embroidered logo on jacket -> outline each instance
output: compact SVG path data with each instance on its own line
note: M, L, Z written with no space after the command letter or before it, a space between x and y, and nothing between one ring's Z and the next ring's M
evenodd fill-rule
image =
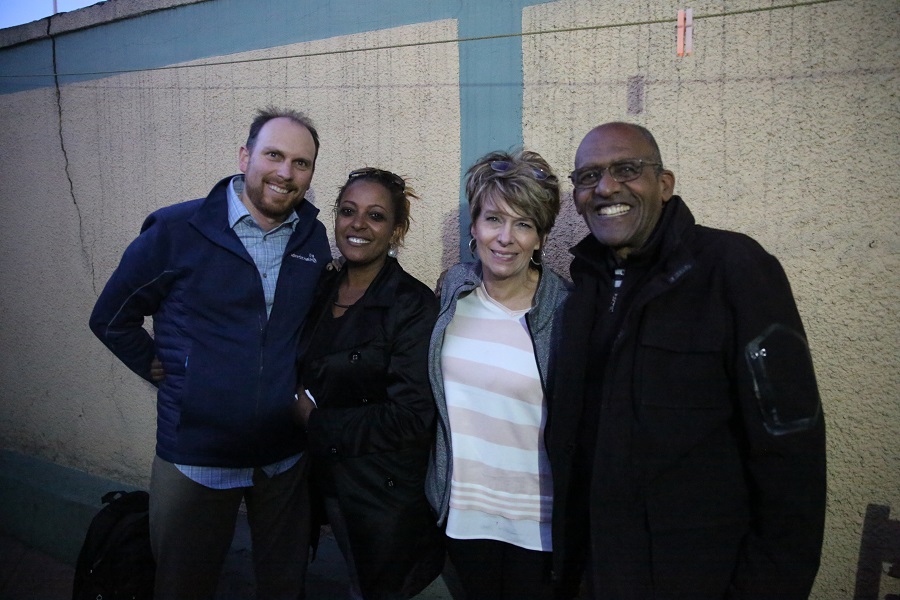
M302 255L292 253L290 256L307 262L317 263L316 258L313 253L309 253L307 257Z

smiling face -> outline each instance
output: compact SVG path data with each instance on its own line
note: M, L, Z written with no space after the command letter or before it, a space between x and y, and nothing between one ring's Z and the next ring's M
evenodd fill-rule
M471 233L476 242L476 250L483 267L483 277L486 283L527 277L530 261L534 252L540 249L542 243L533 219L517 213L511 209L506 201L494 195L490 195L484 198L480 212L471 227Z
M350 265L379 265L384 263L389 248L395 236L399 235L399 228L396 224L395 213L390 193L383 185L375 181L365 179L349 184L336 208L335 225L335 238L338 249Z
M659 174L653 166L645 166L640 176L634 180L623 183L617 182L605 171L595 187L587 189L575 189L574 194L575 208L584 219L592 234L600 243L613 248L621 258L642 247L653 231L661 215L663 206L672 196L675 181L674 174L666 170ZM575 161L575 169L607 167L613 163L629 160L641 159L647 162L660 162L651 144L638 130L620 122L599 126L587 134L578 149Z
M262 229L269 230L283 222L294 208L301 203L313 177L315 154L315 144L312 136L307 128L288 118L281 117L265 122L252 148L241 146L239 157L239 168L245 175L244 189L240 199Z

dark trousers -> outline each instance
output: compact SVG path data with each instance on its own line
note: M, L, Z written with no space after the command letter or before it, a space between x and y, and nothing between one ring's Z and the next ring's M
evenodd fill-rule
M481 539L471 540L460 540L447 537L447 551L468 600L552 600L554 591L550 579L551 553L524 549L514 545L498 541Z
M245 501L251 534L253 559L259 600L303 599L309 548L310 516L307 477L308 456L304 456L297 464L282 474L269 478L259 469L255 469L252 487L221 490L211 489L189 479L172 464L155 456L152 469L150 489L150 522L151 544L156 561L155 596L157 600L202 600L214 597L223 563L231 545L241 501Z

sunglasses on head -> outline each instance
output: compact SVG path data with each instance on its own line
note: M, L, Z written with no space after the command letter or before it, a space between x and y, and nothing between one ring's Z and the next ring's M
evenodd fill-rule
M406 187L405 181L399 176L392 172L375 168L367 167L354 170L348 174L348 182L362 177L374 179L386 184L394 186L400 191L404 191Z
M499 160L495 161L491 161L490 164L491 168L496 172L504 173L514 168L515 166L512 162L503 160ZM555 176L546 172L542 169L536 167L532 167L532 172L536 180L543 181L549 179L555 179Z

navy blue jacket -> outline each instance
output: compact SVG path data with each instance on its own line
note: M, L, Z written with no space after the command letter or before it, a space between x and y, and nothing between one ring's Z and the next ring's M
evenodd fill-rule
M296 385L296 363L300 329L310 308L319 274L331 258L324 227L317 219L318 210L305 200L296 209L300 219L287 245L279 275L271 315L267 318L263 289L257 267L228 222L226 196L231 176L220 181L207 197L159 209L145 220L139 237L130 244L95 305L90 321L91 330L129 368L150 382L150 361L157 355L167 375L158 388L156 454L169 462L202 466L237 467L263 466L304 450L305 438L290 416ZM154 337L143 329L144 316L153 315Z

